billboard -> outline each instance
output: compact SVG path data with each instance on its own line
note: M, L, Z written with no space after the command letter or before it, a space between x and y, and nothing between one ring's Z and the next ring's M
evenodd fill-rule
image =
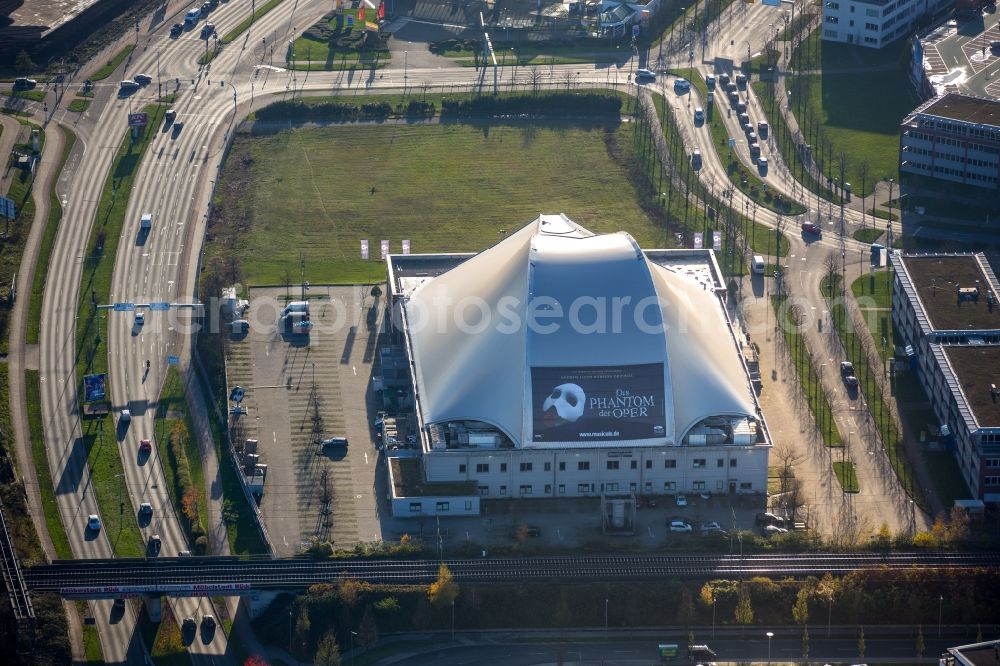
M148 115L145 113L129 113L128 116L128 125L131 127L136 127L145 126L148 121Z
M92 374L84 376L84 402L94 402L106 399L106 374L102 373L100 374Z
M662 362L638 365L582 367L531 367L533 427L533 443L650 439L665 437L664 370Z

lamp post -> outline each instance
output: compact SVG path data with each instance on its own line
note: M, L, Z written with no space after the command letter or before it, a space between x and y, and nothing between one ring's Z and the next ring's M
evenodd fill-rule
M943 599L943 595L939 595L939 607L938 630L938 637L941 638L942 615Z
M823 372L826 364L821 362L820 367L819 383L817 387L818 392L816 398L818 405L819 396L819 392L822 392L823 388ZM821 423L820 424L820 434L822 435L823 430L825 423L825 418L823 410L818 410L820 414ZM832 451L830 451L830 455L832 456Z
M358 635L358 633L352 630L350 632L350 644L351 660L351 664L355 663L354 662L354 653L353 644L354 636Z
M768 641L768 652L767 663L770 664L771 658L771 641L774 635L774 632L767 631L766 634Z
M608 608L609 600L607 597L605 600L604 629L604 637L605 641L607 640L608 628ZM940 630L939 633L940 636Z

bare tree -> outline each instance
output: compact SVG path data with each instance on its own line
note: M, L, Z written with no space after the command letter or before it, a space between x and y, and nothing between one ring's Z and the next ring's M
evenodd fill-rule
M537 95L539 90L542 77L542 72L538 66L532 66L529 70L528 74L530 87L533 95Z
M835 252L831 252L824 258L823 263L830 292L829 294L832 298L833 290L834 276L838 274L839 262Z
M862 219L863 227L865 226L866 214L866 208L865 204L866 196L866 186L871 167L870 161L866 158L859 163L858 169L861 180L862 208ZM873 227L874 225L874 217L873 219Z

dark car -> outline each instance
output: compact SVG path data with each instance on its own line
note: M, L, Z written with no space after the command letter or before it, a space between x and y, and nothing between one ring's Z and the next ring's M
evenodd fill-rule
M134 75L133 79L138 83L143 86L149 85L152 81L152 75L146 74L141 73Z
M159 535L153 535L149 537L147 544L147 554L153 556L158 555L161 549L161 540Z
M774 525L783 526L785 522L783 518L774 514L767 512L756 513L755 520L755 524L758 526Z
M804 222L801 226L802 232L805 233L820 236L822 235L822 230L820 226L814 223L808 222Z
M215 32L215 27L213 23L207 23L202 27L200 35L202 39L209 39Z
M183 25L179 23L174 23L170 29L170 36L175 37L179 36L183 31Z
M991 41L990 46L991 50L1000 50L1000 40L993 40L995 41Z

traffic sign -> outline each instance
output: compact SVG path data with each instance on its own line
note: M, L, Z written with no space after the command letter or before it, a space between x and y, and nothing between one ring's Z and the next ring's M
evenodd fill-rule
M151 302L149 305L149 309L152 311L165 311L169 310L170 304L167 302Z
M16 216L16 206L14 200L4 196L0 196L0 215L9 219L14 219Z
M168 355L167 360L168 365L173 366L179 365L180 360L179 356L173 355Z
M131 311L135 310L135 303L115 303L113 308L115 312L127 311Z

